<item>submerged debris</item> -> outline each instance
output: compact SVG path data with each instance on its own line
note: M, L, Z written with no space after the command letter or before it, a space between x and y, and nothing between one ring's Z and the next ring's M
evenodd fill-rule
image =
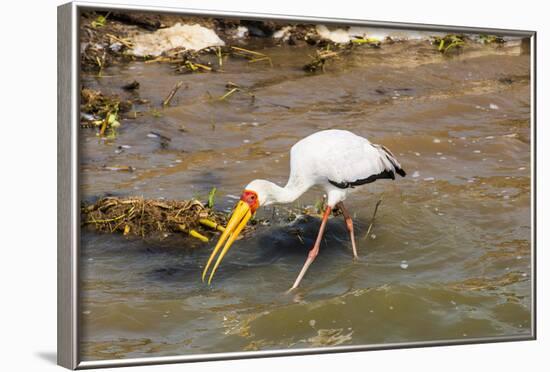
M138 89L139 89L140 85L140 84L137 80L133 80L133 81L122 86L122 89L126 90L131 91Z
M81 207L81 217L82 225L92 227L99 231L112 233L117 232L126 235L130 234L145 237L170 233L186 233L205 242L209 240L207 236L216 231L222 231L227 219L227 215L207 207L197 200L178 201L156 200L150 200L139 197L120 198L112 197L105 197L94 203L84 203Z
M110 18L116 20L126 23L138 26L150 31L154 31L160 28L165 26L162 21L161 15L145 12L144 13L138 12L129 12L126 11L122 12L110 12Z
M531 255L531 243L527 240L514 239L514 240L505 241L494 245L494 246L487 250L482 255L471 260L466 263L464 267L470 268L478 266L482 266L484 267L489 263L496 263L503 264L507 262L524 259L529 260Z
M81 91L81 127L94 127L99 129L98 135L103 136L108 134L114 136L114 131L120 124L119 112L126 112L130 110L132 106L132 101L122 101L116 96L107 96L98 91L87 88L83 88Z
M80 50L81 66L84 71L93 71L101 75L104 68L119 61L128 62L132 60L132 57L126 53L132 46L131 41L127 39L128 35L128 27L117 22L112 22L110 13L104 14L87 13L85 12L82 19L80 38Z
M241 93L250 97L250 103L253 104L256 100L260 101L265 104L272 106L281 108L290 109L291 107L280 103L272 102L256 96L253 88L245 87L230 81L225 84L226 92L216 100L223 101L227 99L236 93Z
M82 88L81 93L81 111L90 114L98 114L100 115L108 111L112 111L115 107L123 111L127 111L131 109L132 105L132 101L123 101L117 96L108 96L99 91L88 88Z
M337 58L342 53L338 51L333 51L327 48L328 49L323 49L317 50L315 56L312 56L312 60L302 67L306 72L317 72L320 68L324 73L325 69L325 65L327 61Z
M157 63L168 63L173 64L175 68L175 72L180 73L207 72L218 71L223 65L222 47L212 48L208 48L197 51L189 50L180 47L165 51L159 56L152 58L148 57L144 57L144 61L146 64ZM215 55L218 65L216 68L212 65L213 60L212 55Z
M342 328L336 329L321 329L317 330L317 335L316 335L306 340L311 344L312 347L320 347L335 346L347 343L352 341L353 330L345 334Z
M170 62L176 64L176 68L175 71L179 73L207 72L217 71L212 66L211 61L205 61L203 57L206 54L211 53L211 49L207 50L202 50L198 52L186 51L180 51L172 55ZM218 63L221 68L221 60Z
M320 70L324 72L326 63L330 61L338 60L342 56L352 53L357 48L365 47L380 48L381 43L378 39L359 36L351 39L344 45L339 45L338 43L332 44L327 44L322 48L316 50L316 54L311 57L311 61L304 65L303 69L308 72L316 72Z
M480 34L479 37L479 41L483 43L484 44L494 44L501 45L505 43L505 41L503 37L495 35Z
M495 290L505 286L513 284L522 281L528 280L529 279L520 272L510 272L498 277L489 278L485 277L468 279L461 282L452 283L450 286L451 289L458 290L466 290L470 291L485 290Z

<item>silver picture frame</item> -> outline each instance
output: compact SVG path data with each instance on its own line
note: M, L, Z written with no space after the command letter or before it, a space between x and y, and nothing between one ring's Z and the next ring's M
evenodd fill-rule
M194 9L142 6L135 6L77 1L58 6L58 88L57 92L58 106L57 206L58 210L57 239L57 361L59 365L71 369L79 369L221 360L343 352L435 346L472 344L530 340L536 339L536 200L536 32L534 31L403 23L350 19L342 19L224 11L206 11ZM381 27L399 29L472 33L486 33L521 37L530 46L531 66L531 228L531 300L531 334L523 336L508 336L439 341L397 343L281 350L239 352L95 361L81 361L79 354L79 300L80 209L79 186L79 91L80 77L79 20L82 10L119 10L168 13L175 13L179 15L244 18L254 20L298 21L312 23Z

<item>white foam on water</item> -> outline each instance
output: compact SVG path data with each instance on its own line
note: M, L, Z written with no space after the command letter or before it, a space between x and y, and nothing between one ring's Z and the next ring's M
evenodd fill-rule
M249 31L247 27L243 26L238 26L236 36L238 38L243 38L247 36Z
M352 38L348 31L340 28L333 30L329 30L327 26L323 25L317 25L316 30L320 37L331 41L335 43L339 43L344 44L350 42Z
M275 32L274 33L272 37L276 39L281 39L284 41L288 40L291 34L292 27L290 26L286 26Z
M133 46L132 53L137 56L159 56L164 52L176 48L182 48L195 51L214 46L221 46L225 45L224 41L220 39L216 33L212 30L197 24L191 25L183 25L178 23L171 27L162 29L149 33L142 33L135 36L131 39Z
M433 36L444 36L444 33L421 31L417 31L390 29L382 28L353 26L346 29L343 28L331 29L324 25L317 25L316 30L320 37L336 43L348 43L353 39L357 38L368 39L372 39L378 41L383 42L389 39L398 41L403 40L428 40Z

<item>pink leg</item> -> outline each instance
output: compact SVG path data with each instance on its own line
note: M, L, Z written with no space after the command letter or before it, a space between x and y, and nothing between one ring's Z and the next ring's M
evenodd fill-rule
M309 267L315 259L319 252L319 249L326 225L332 209L330 206L327 206L323 216L319 232L315 243L312 249L309 251L307 259L292 287L289 291L290 291L298 287L302 279L307 271Z
M349 213L342 202L341 202L336 206L342 211L345 221L347 227L350 234L350 238L351 240L354 258L354 259L358 259L358 256L355 241L353 223L352 219Z

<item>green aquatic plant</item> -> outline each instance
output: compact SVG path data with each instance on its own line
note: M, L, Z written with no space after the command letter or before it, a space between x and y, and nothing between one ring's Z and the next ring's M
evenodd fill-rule
M98 136L106 136L109 138L116 138L116 128L120 127L120 123L118 119L118 103L113 109L113 111L109 111L106 115L102 122Z
M212 187L208 195L208 200L207 204L208 208L212 208L214 207L215 199L215 195L217 190L216 187Z
M323 196L317 200L314 206L314 208L317 214L322 215L324 211L325 207L326 198Z
M437 49L440 53L445 54L452 50L457 50L465 45L465 39L466 39L464 35L456 34L449 34L443 37L434 37L432 43Z
M376 38L356 38L351 40L351 43L357 45L367 45L372 47L379 48L381 45L381 41Z
M161 118L163 115L160 111L154 108L153 107L150 111L150 113L153 117L157 118Z
M479 37L479 41L483 43L484 44L504 44L505 42L505 40L500 36L494 35L480 34Z
M95 20L91 22L91 26L95 28L100 28L106 25L107 20L107 16L99 15Z

